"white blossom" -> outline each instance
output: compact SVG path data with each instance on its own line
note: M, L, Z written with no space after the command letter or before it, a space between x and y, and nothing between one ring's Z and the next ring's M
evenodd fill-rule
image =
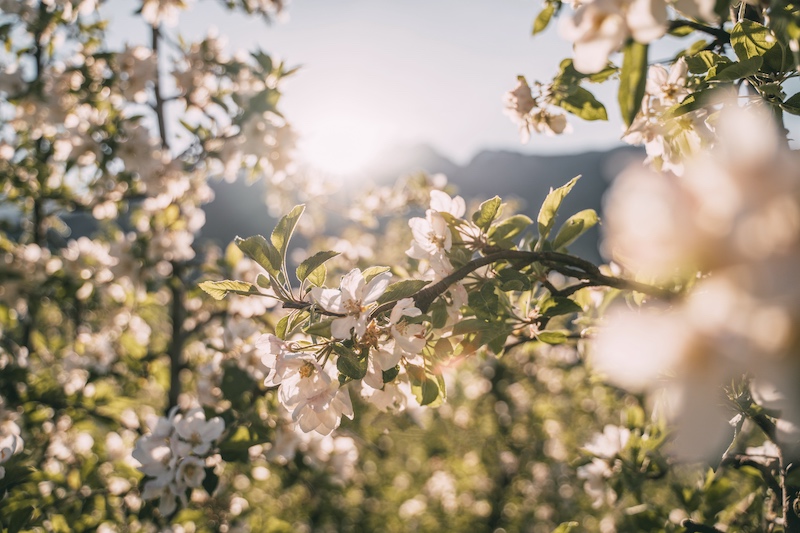
M315 287L312 291L312 297L325 310L334 313L345 314L343 318L336 318L331 325L331 331L334 338L343 339L349 338L353 329L358 337L363 336L366 330L371 304L375 303L388 286L391 274L387 272L377 275L367 284L360 270L356 268L352 270L342 278L339 289L327 289Z

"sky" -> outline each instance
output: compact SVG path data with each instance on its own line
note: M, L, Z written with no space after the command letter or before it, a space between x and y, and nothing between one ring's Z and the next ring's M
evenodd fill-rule
M230 14L211 0L196 0L191 10L183 13L176 31L193 40L213 30L227 40L230 50L259 48L303 68L285 83L281 110L301 135L301 157L316 159L321 166L340 167L366 164L379 153L399 144L427 143L457 163L465 163L481 149L499 149L541 154L579 152L592 149L604 149L619 145L622 126L617 116L614 85L597 86L596 96L607 105L611 121L588 123L572 118L573 133L560 137L534 136L527 145L522 145L515 125L503 113L502 95L514 87L517 75L525 75L529 82L551 80L561 60L571 55L570 45L559 37L556 27L532 38L531 25L542 4L536 0L296 0L288 6L286 19L268 24L258 18ZM119 1L108 3L104 13L112 19L111 34L119 42L146 43L144 23L130 15L137 2Z

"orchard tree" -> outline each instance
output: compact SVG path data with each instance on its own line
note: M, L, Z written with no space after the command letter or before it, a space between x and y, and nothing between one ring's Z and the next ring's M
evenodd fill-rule
M565 111L587 120L606 119L607 111L585 85L617 81L626 142L645 145L647 161L619 175L606 201L604 250L611 264L597 265L569 252L569 247L600 219L591 209L558 218L563 199L581 182L568 177L528 216L496 197L469 206L441 176L412 175L391 188L373 188L352 202L352 224L339 239L318 234L324 187L290 160L295 135L279 109L280 81L295 70L262 51L231 53L215 35L190 43L176 28L184 1L147 0L136 7L151 40L112 50L96 1L3 2L0 29L5 46L0 77L0 171L3 202L0 331L0 520L10 531L312 531L373 530L600 531L800 531L800 482L793 468L800 455L797 336L800 295L793 284L800 256L800 172L782 116L800 113L798 99L784 94L797 72L800 31L795 5L688 1L592 0L572 7L549 1L533 23L538 34L559 14L562 36L574 42L574 58L564 60L552 82L530 84L520 75L505 107L526 140L532 131L559 134L569 130ZM211 194L209 179L266 181L266 207L286 213L265 236L244 236L222 250L195 242ZM648 64L648 45L669 34L692 42L664 64ZM270 19L285 9L280 1L224 1L226 8ZM83 236L71 234L75 217L92 223ZM298 230L308 238L301 247L291 240Z

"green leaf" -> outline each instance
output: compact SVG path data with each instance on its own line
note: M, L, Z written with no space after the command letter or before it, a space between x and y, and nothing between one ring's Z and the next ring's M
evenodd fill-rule
M296 272L297 278L301 283L307 279L311 273L326 262L339 254L339 252L331 251L321 251L306 259L297 267Z
M581 176L576 176L563 186L551 191L546 198L541 207L537 219L540 240L537 244L537 249L541 249L541 244L549 235L555 222L555 218L559 208L563 200L571 190Z
M582 307L572 300L564 297L553 297L546 300L540 307L540 312L542 316L550 318L562 315L582 312Z
M733 62L728 58L707 50L705 50L693 55L685 57L689 72L693 74L702 74L707 72L712 68L730 64Z
M623 120L626 126L630 126L640 109L645 90L648 66L647 64L648 46L632 40L623 48L623 59L618 96L618 100Z
M557 100L555 103L567 111L587 121L602 120L608 120L607 113L605 107L596 99L592 93L582 87L576 86L564 97Z
M512 268L506 268L498 272L496 279L500 282L500 289L503 291L525 291L531 289L531 281L527 276Z
M433 404L439 397L440 390L437 382L426 375L423 379L416 381L412 380L412 392L419 403L422 406Z
M219 477L214 471L214 467L206 467L205 470L205 477L203 480L202 485L203 487L209 495L212 495L219 483Z
M528 216L519 214L510 217L500 222L496 225L490 228L488 235L490 244L494 244L514 238L532 224L532 220Z
M782 109L787 112L794 115L800 115L800 93L796 93L796 94L792 96L785 100L781 106Z
M431 323L432 327L438 329L442 328L446 325L448 317L446 301L438 299L430 306L431 318Z
M541 332L537 335L537 339L545 343L553 345L561 344L565 343L568 339L568 332L563 331L552 330L554 331L547 331Z
M457 322L453 327L453 335L462 335L470 333L478 332L493 328L493 324L484 321L476 318L470 318Z
M289 321L289 315L284 315L278 322L275 328L275 335L282 340L286 339L287 332Z
M26 530L34 511L34 507L22 507L12 512L7 516L8 520L8 526L7 533L18 533L24 529Z
M399 365L388 370L382 371L382 378L384 383L389 383L393 381L398 376L399 372Z
M259 273L256 278L256 284L260 287L266 289L270 289L271 285L270 281L268 277L260 273Z
M554 3L547 3L544 7L539 13L535 19L532 31L532 35L535 35L545 30L549 24L555 11L555 7L556 7Z
M239 248L248 256L259 264L263 268L274 277L278 277L282 266L282 256L271 242L267 241L261 234L243 239L237 236L234 241Z
M736 55L741 61L755 57L763 57L764 65L776 73L783 69L784 50L773 32L766 27L756 22L749 20L745 20L735 24L731 31L730 38L731 45Z
M674 106L667 111L665 115L668 118L674 118L718 102L728 96L734 95L733 87L726 84L694 92L682 100L681 103Z
M499 216L502 205L501 199L497 196L487 200L481 204L479 210L472 215L472 220L479 228L485 232L490 226L493 221Z
M618 70L614 65L610 63L602 70L596 73L590 74L585 74L574 70L573 58L568 58L561 61L559 68L559 73L556 77L556 81L558 85L575 86L582 80L586 80L593 83L599 83L605 81L615 74Z
M419 280L403 280L389 285L384 293L379 298L376 303L380 304L395 301L415 295L420 290L430 283L429 281Z
M285 257L289 242L301 215L304 213L305 205L298 205L293 208L290 213L280 219L277 225L271 235L271 241L280 254L281 258Z
M337 360L337 368L340 373L351 379L356 380L362 379L367 374L367 359L359 360L354 353L351 352L346 354L340 354Z
M305 330L306 333L313 336L318 336L328 338L332 337L331 330L331 325L334 319L335 318L331 318L316 322L308 326Z
M375 266L365 269L362 273L366 283L368 283L375 277L383 273L391 270L391 268L386 266Z
M327 276L327 268L324 263L316 268L308 275L307 279L312 286L318 287L322 287L325 283Z
M254 294L261 294L254 285L243 281L227 280L222 281L206 281L199 284L200 288L216 300L222 300L227 294L232 293L248 296Z
M706 81L722 81L726 82L739 80L758 73L764 61L762 57L755 56L751 58L742 60L728 65L718 67L715 75L709 77Z
M592 209L586 209L573 215L562 225L553 241L553 248L556 250L568 246L589 229L597 224L599 219L596 212Z

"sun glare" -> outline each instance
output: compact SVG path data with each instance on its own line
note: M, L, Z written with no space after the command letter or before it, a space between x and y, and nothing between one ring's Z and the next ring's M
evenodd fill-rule
M356 113L329 114L315 119L312 124L302 132L299 150L301 160L312 167L340 178L348 178L358 173L377 156L379 151L387 146L389 136L386 126L368 116Z

